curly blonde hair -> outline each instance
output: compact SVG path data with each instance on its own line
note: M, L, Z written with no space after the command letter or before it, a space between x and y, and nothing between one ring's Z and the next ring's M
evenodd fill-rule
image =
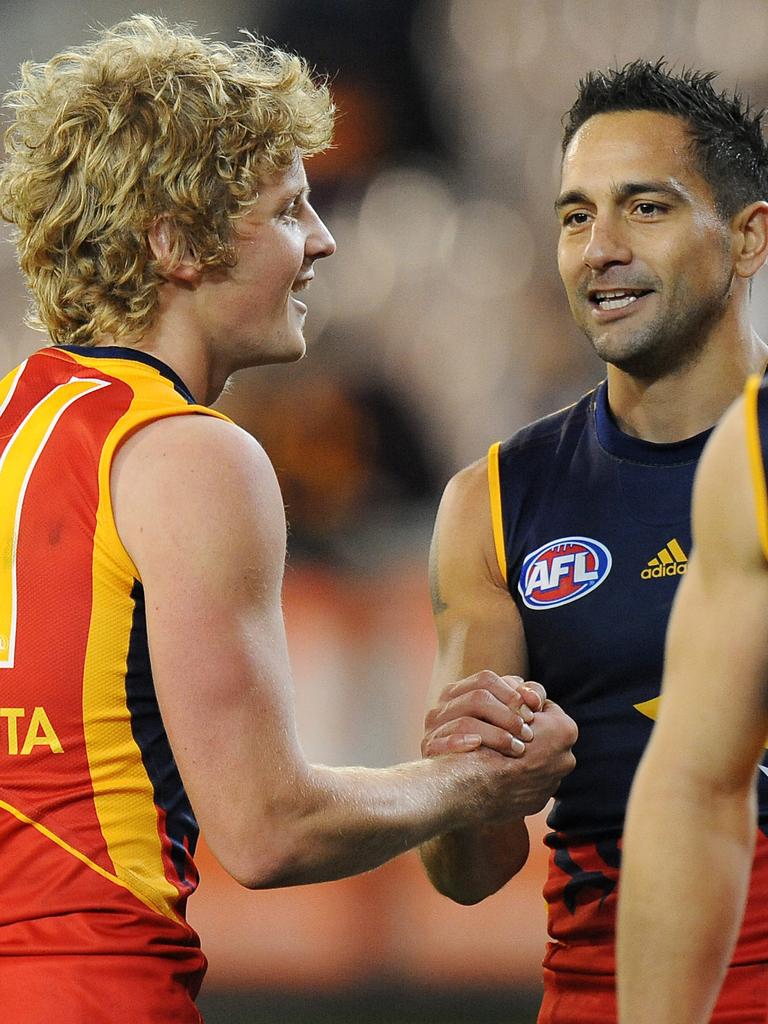
M20 86L5 97L16 118L6 133L6 159L0 171L0 216L14 224L20 264L37 302L27 322L48 333L55 344L91 345L105 337L127 344L142 337L153 320L163 277L147 242L147 231L162 216L174 226L172 264L191 251L204 267L231 266L235 261L235 221L255 203L260 183L291 164L296 155L309 156L328 147L332 133L333 107L326 84L314 82L305 61L251 38L232 47L195 36L190 30L147 15L137 15L100 34L94 42L56 56L44 64L22 64Z

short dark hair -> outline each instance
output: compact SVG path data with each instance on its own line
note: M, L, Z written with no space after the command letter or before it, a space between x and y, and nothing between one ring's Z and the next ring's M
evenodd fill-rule
M711 83L718 73L684 69L675 74L663 58L654 62L639 60L606 71L592 70L580 81L577 98L563 118L563 154L580 127L594 115L624 111L652 111L674 115L685 122L691 137L691 153L695 166L711 187L719 214L727 219L752 202L768 199L768 148L762 132L763 110L756 111L740 93L716 92Z

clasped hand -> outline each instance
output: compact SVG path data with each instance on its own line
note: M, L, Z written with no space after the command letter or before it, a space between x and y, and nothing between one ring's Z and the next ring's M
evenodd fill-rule
M430 757L448 753L467 752L483 746L507 756L520 757L534 737L535 713L544 710L546 706L555 707L548 700L543 686L537 682L525 681L521 676L499 676L487 669L445 687L425 717L425 732L421 746L422 756Z

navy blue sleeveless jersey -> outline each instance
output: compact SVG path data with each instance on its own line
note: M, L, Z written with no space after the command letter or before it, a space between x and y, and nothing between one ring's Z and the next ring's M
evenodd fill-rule
M655 444L628 436L617 427L608 406L605 381L575 405L528 426L489 452L489 472L495 541L499 563L523 622L529 658L529 674L577 721L576 768L560 785L549 819L550 872L545 889L551 941L545 965L554 969L612 974L616 892L620 863L620 842L630 785L653 725L661 682L665 634L675 590L686 569L691 545L690 506L694 471L710 431L677 443ZM754 928L748 922L751 938L739 955L765 958L768 951L768 886L764 884ZM761 822L768 833L768 780L760 773Z

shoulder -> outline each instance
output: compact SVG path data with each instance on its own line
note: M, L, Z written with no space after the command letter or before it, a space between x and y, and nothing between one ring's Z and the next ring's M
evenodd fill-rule
M713 432L706 445L697 470L694 492L694 501L701 512L710 509L719 512L732 511L749 495L752 485L745 396L741 396L730 408Z
M283 555L285 542L285 519L280 491L272 465L259 442L233 423L209 416L190 414L155 421L130 436L118 451L112 466L111 491L116 525L124 545L141 572L143 564L154 564L157 559L176 563L185 551L188 558L196 557L206 564L220 560L224 564L255 548Z
M517 458L536 453L542 449L556 449L562 442L564 437L573 432L579 433L588 420L593 407L597 389L594 389L572 404L536 420L517 431L500 445L499 455L502 465Z
M252 436L230 421L190 411L189 414L166 417L147 424L126 439L116 454L113 465L113 477L130 476L137 485L142 480L162 480L167 487L182 486L191 478L206 489L217 489L228 484L245 484L256 479L262 483L275 478L272 467L262 447Z
M488 479L489 457L485 456L458 471L449 481L446 486L440 508L449 507L458 514L474 514L488 506Z
M704 559L732 560L739 565L763 563L765 556L761 550L761 535L766 531L765 480L754 428L748 415L750 396L749 392L734 403L716 429L706 446L697 471L693 496L694 545Z
M432 552L433 559L437 558L438 543L440 562L458 578L465 579L468 574L478 573L499 586L504 586L498 555L492 501L493 474L489 474L489 456L485 456L461 470L451 479L445 489L438 514Z

